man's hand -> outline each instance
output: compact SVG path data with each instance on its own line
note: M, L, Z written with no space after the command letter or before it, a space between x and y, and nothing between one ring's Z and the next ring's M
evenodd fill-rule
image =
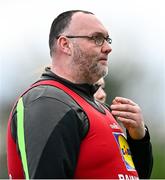
M112 111L112 114L117 117L118 120L123 123L124 127L128 130L129 134L130 135L132 139L136 139L137 140L142 139L145 135L145 129L143 116L141 110L141 108L135 103L132 100L120 97L116 97L113 101L111 106L110 107Z

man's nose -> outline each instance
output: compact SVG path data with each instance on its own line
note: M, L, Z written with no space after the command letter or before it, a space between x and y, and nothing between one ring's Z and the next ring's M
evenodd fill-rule
M105 41L102 47L102 52L108 55L112 50L111 45L106 41Z

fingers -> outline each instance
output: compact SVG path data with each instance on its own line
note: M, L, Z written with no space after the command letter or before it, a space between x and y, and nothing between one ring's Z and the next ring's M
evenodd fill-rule
M132 105L128 104L113 104L115 105L111 105L110 108L114 111L124 111L129 112L136 113L140 111L140 108L137 106Z
M116 97L113 101L111 106L109 107L113 110L111 111L122 111L136 113L140 113L141 111L140 106L139 108L138 104L134 103L132 100L125 98L120 97Z
M136 103L129 99L121 97L116 97L112 102L112 104L129 104L134 106L138 105Z
M128 129L130 128L134 128L138 126L137 125L136 121L134 121L131 119L129 119L121 117L117 117L117 120L121 122L122 124L123 122L124 127Z
M119 119L121 117L122 118L135 120L136 118L136 114L131 112L120 111L116 111L112 110L114 111L112 112L115 117L116 115Z
M121 97L116 97L113 101L111 106L110 107L112 111L110 112L115 116L116 116L119 121L122 122L125 127L129 132L130 136L135 139L139 139L143 137L144 137L145 132L144 129L144 121L143 116L141 110L141 108L136 103L129 99Z

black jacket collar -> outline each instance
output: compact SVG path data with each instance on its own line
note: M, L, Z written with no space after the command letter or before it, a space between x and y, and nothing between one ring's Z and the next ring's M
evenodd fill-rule
M81 95L86 97L87 98L91 100L94 100L93 96L96 91L97 91L99 87L98 85L82 84L76 84L69 81L60 77L52 72L50 68L48 66L46 69L45 67L45 71L42 75L40 80L49 80L47 79L55 80L62 83L74 91Z

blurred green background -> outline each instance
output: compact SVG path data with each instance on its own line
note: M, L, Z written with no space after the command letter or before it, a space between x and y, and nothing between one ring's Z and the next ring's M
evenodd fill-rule
M165 102L165 55L164 51L165 33L165 25L164 21L165 17L164 4L163 0L140 0L136 1L128 0L123 1L115 0L109 0L107 6L107 0L84 1L78 0L66 0L54 1L24 0L20 1L0 0L0 21L1 25L0 32L0 179L8 178L6 164L6 129L8 117L13 104L19 94L38 78L44 67L51 62L49 55L48 40L49 29L52 21L60 12L71 9L82 9L91 11L95 13L97 17L101 19L103 23L107 28L113 41L112 47L113 51L109 58L109 74L106 78L107 103L111 104L112 99L117 96L121 96L129 98L139 104L143 112L145 118L145 122L149 128L153 147L154 159L154 165L151 179L165 179L165 170L164 166L165 158Z

